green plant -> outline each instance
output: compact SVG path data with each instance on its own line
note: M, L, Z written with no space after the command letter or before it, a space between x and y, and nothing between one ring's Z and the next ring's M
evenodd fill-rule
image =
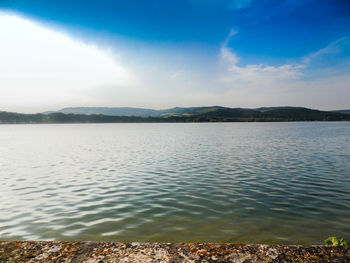
M344 238L339 239L339 240L335 237L329 237L324 241L326 246L348 246L349 244L348 242L344 240Z

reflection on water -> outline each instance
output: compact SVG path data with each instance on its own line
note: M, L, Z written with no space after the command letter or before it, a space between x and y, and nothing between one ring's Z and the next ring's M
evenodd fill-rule
M176 124L83 124L61 125L0 125L0 201L0 239L93 240L120 241L205 241L262 243L299 243L303 244L320 243L330 235L350 239L350 123L338 123L315 122L311 123L236 123Z

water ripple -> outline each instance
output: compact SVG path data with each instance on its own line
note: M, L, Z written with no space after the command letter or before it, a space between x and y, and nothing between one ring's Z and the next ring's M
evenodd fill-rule
M0 189L0 239L85 240L128 241L171 241L178 242L193 241L295 243L311 244L320 243L328 236L340 236L350 240L350 123L235 123L191 124L107 124L61 125L24 125L0 126L0 178L2 182Z

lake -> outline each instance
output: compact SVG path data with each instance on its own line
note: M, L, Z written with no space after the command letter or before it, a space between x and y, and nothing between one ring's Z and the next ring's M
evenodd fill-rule
M0 239L53 240L140 241L184 242L195 241L250 243L321 244L329 236L338 236L350 240L350 122L290 122L286 123L228 123L100 124L0 125Z

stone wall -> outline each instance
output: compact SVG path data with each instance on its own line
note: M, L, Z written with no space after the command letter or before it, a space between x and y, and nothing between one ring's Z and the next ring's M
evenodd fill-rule
M325 262L337 262L341 263L350 262L350 247L324 247L318 246L312 247L272 245L217 244L211 243L189 243L185 244L163 243L119 243L97 242L68 242L22 241L0 241L0 262L88 262L92 263L113 262L238 262L242 263L255 262Z

